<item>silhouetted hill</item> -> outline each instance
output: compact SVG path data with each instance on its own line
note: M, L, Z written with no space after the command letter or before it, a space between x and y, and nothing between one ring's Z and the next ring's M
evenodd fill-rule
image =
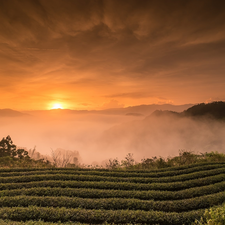
M155 111L145 118L146 119L148 119L152 117L153 116L161 117L164 116L173 116L178 118L179 117L189 117L206 118L204 117L215 119L225 119L225 102L219 101L221 102L215 102L209 103L207 104L203 103L196 105L193 106L182 112L177 112L166 110L157 110Z
M0 117L15 117L28 116L28 114L23 113L10 109L0 109Z
M162 111L164 110L158 110L154 111L151 115L154 116L176 116L180 115L180 113L172 111L166 110Z
M207 103L209 104L202 103L197 105L195 105L189 108L182 113L185 116L200 117L205 116L217 119L225 119L225 102L220 101L218 102Z

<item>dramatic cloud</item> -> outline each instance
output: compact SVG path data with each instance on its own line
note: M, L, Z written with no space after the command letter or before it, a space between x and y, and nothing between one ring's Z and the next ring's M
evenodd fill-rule
M131 105L166 102L172 102L176 104L201 102L211 99L225 99L224 87L225 83L224 73L225 69L225 3L220 0L184 0L161 1L153 0L58 0L9 0L0 2L0 48L0 103L2 108L31 109L47 109L52 102L61 101L69 108L95 108L109 101L109 98L114 99L127 106Z

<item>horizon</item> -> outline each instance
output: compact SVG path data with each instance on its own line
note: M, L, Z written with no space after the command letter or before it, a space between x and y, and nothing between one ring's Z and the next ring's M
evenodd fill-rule
M106 110L121 109L125 109L134 107L149 106L161 106L165 105L172 106L180 106L197 105L202 103L200 101L199 103L193 104L194 103L180 104L172 104L168 103L156 104L146 104L134 105L124 106L112 108L106 108L88 109L79 109L65 108L57 107L59 108L52 107L54 108L44 109L34 109L18 110L14 108L0 108L0 110L11 110L20 112L33 111L46 111L63 110L80 111L102 111ZM213 101L211 102L204 102L205 104L215 102Z

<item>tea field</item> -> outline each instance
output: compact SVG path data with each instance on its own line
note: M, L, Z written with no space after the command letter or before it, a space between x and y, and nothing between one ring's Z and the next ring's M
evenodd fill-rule
M202 163L185 166L154 170L119 170L68 168L52 168L0 169L0 220L1 224L94 224L161 224L170 225L190 224L204 214L205 209L217 205L222 205L225 201L225 163Z

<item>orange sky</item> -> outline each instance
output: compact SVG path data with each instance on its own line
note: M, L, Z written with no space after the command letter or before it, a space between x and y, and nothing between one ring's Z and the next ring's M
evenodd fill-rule
M0 108L10 108L19 110L42 109L51 109L55 103L61 104L63 108L80 109L97 109L156 103L160 104L165 103L180 104L206 102L216 100L225 100L225 2L220 0L170 0L74 0L0 0Z

